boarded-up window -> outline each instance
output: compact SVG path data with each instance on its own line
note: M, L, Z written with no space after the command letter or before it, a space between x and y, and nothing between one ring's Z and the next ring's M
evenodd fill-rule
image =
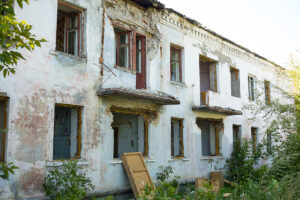
M231 80L231 95L235 97L240 97L240 79L239 70L234 68L230 68Z
M8 99L3 97L0 97L0 162L4 162L5 160L6 140L7 128L7 107Z
M202 156L216 156L220 155L221 143L221 136L220 131L221 123L219 122L211 121L203 119L199 120L197 120L197 124L201 130L201 136L202 152Z
M76 8L72 5L65 2L59 2L58 5L57 21L56 42L56 50L59 51L73 55L78 56L82 56L82 19L83 13L82 9Z
M132 114L113 112L113 121L112 125L114 132L114 149L113 158L121 158L123 153L140 152L145 156L148 156L148 122L145 121L143 115Z
M233 125L233 143L241 142L242 132L242 126L238 125Z
M172 118L171 121L171 156L174 157L180 157L178 158L184 157L184 153L183 136L183 121L182 119L178 119Z
M55 108L54 134L53 151L53 160L67 159L80 158L81 148L81 128L82 120L81 107L68 106L62 105L56 105Z
M248 91L249 99L250 101L254 101L255 99L255 77L251 76L248 76Z
M182 68L181 53L182 49L177 48L173 47L171 47L170 54L171 54L170 58L170 62L171 80L177 82L182 82Z
M258 128L253 127L251 128L251 132L252 146L252 152L254 153L256 150L257 140L258 132Z
M265 96L265 100L266 104L268 104L269 106L270 102L270 94L271 96L270 91L270 82L266 80L265 79L264 84Z

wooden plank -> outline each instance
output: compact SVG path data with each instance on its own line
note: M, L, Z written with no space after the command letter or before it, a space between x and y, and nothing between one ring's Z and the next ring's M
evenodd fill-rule
M122 156L123 165L127 174L133 191L136 198L137 199L142 196L143 196L145 188L146 185L151 186L155 189L153 182L149 173L147 169L146 165L140 152L135 152L133 153L124 153Z
M209 183L209 180L207 179L200 178L196 178L195 183L195 187L196 189L202 187L204 187L202 186L206 183Z
M224 181L223 172L210 172L210 177L212 180L216 180L219 181L220 188L221 187L225 186L224 185Z

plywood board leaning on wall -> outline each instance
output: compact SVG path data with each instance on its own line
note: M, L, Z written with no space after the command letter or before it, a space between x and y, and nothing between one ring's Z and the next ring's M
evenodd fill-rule
M146 184L147 185L152 187L155 189L154 185L147 168L142 156L143 155L139 152L136 152L132 153L124 153L122 156L123 165L130 181L131 186L133 191L136 198L137 199L142 196L143 196Z

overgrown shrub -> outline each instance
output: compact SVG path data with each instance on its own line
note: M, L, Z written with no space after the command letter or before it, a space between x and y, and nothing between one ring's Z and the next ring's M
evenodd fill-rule
M47 196L49 196L53 199L58 200L81 200L86 197L88 191L94 189L94 187L91 182L91 181L85 174L81 172L82 168L77 165L77 161L67 161L69 162L64 162L62 167L56 168L54 170L50 170L45 178L44 188L45 188Z
M19 168L12 163L8 163L0 162L0 179L7 180L9 179L9 176L10 174L14 174L14 171Z

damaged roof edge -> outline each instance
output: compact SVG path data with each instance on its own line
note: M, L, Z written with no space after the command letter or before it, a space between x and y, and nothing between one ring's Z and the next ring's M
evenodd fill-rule
M117 88L106 88L104 89L99 89L97 92L98 96L117 96L132 99L136 99L150 101L156 104L161 105L175 105L180 104L180 101L176 99L176 98L166 94L163 94L161 95L149 92L147 92L143 90L136 90Z
M266 58L252 51L247 48L242 46L223 36L203 26L202 25L201 23L196 20L192 19L177 11L171 8L166 8L165 5L160 2L156 0L129 0L131 1L146 8L152 7L160 10L164 9L179 16L183 18L192 24L197 26L215 36L225 41L242 49L253 55L258 58L270 63L271 64L284 70L285 70L285 68Z
M216 106L195 106L195 104L192 108L193 111L206 112L214 113L219 114L224 114L229 116L232 115L242 115L242 112L240 111L229 108L224 108Z

